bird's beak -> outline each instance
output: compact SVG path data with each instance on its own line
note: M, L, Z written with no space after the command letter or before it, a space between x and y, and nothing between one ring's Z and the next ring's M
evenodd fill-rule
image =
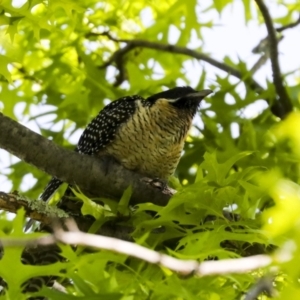
M213 91L208 89L206 89L204 90L198 91L194 93L192 93L188 95L189 97L198 98L203 98L207 96L212 93L213 93Z

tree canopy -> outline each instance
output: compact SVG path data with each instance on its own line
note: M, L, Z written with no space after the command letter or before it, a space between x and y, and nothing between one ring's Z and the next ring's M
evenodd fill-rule
M30 295L58 299L195 299L268 299L275 295L282 299L295 299L299 297L300 197L299 176L300 164L300 101L299 66L287 73L282 72L279 46L285 43L285 32L300 29L300 1L277 0L273 4L284 12L281 17L274 18L266 0L242 0L245 24L267 29L266 39L258 41L249 60L234 60L230 52L220 60L205 51L206 29L219 30L220 26L212 16L216 13L221 16L225 10L241 1L228 0L218 1L157 1L33 0L29 1L0 1L0 146L1 178L11 183L13 194L0 185L0 240L3 247L0 267L3 289L0 299L24 299ZM102 163L72 152L80 134L93 117L108 103L124 96L137 94L146 97L166 89L190 84L197 90L209 88L215 92L202 103L186 142L184 151L174 177L165 192L148 184L136 174L113 164L107 175ZM82 203L81 213L84 218L76 224L70 222L63 229L52 223L54 215L62 220L67 215L36 200L52 175L70 183L76 181L81 191L73 191ZM45 266L24 264L21 259L28 250L34 248L42 255L45 246L58 244L62 260ZM36 293L24 292L24 282L33 277L51 275L56 281L54 288L44 286ZM29 216L45 225L54 225L53 233L24 232L25 219ZM245 115L245 109L261 101L266 107L250 118ZM92 190L101 197L97 203L84 194L86 188ZM256 76L264 68L269 68L271 77L259 81ZM64 194L61 188L55 195L51 204L55 204ZM93 235L72 231L76 226ZM20 125L29 126L40 136Z

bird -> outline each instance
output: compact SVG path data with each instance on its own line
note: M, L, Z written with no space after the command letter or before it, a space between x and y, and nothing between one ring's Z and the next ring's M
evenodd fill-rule
M185 140L192 125L192 121L198 109L200 102L207 96L213 92L208 89L197 91L189 86L177 87L157 93L145 99L139 95L127 96L116 100L104 107L95 118L91 121L83 132L74 151L84 155L103 156L111 156L125 168L139 173L147 177L167 181L170 176L174 173L180 159L181 154L183 150ZM41 200L48 201L63 182L60 179L53 177L45 188L40 197Z
M197 91L188 86L183 87L177 87L152 95L145 99L139 95L127 96L116 100L105 106L93 120L89 123L79 139L75 151L83 155L100 156L110 156L120 163L124 168L137 172L144 176L165 181L174 173L179 162L187 135L192 125L192 121L202 100L213 92L208 89ZM23 264L47 264L62 260L59 249L55 249L48 254L47 249L43 252L39 251L32 253L31 248L23 254ZM51 286L56 277L52 276L33 277L24 283L24 293L37 291L44 285ZM57 178L53 177L45 188L40 197L42 201L48 201L63 182ZM26 231L32 224L31 220L27 223ZM61 202L60 209L65 205Z

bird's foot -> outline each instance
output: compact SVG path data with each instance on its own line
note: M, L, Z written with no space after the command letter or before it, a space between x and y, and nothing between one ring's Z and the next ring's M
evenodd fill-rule
M158 178L142 178L141 180L145 182L153 187L157 188L161 190L166 190L164 189L168 187L167 183L169 182L166 180L165 180Z

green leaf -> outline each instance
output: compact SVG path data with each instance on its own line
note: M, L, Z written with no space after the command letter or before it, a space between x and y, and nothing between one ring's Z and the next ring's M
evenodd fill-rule
M104 207L98 204L90 199L80 192L77 192L75 189L71 188L72 192L76 195L75 196L81 200L82 200L83 204L81 211L83 215L89 215L93 216L96 220L101 219L104 217L105 211Z
M229 159L223 163L218 163L216 156L216 152L210 153L205 153L204 158L204 162L200 165L203 169L207 170L208 174L206 177L210 180L216 182L222 186L222 185L226 184L225 180L230 170L236 162L245 157L253 153L249 151L244 151L246 152L241 152L233 156Z
M132 186L130 185L123 193L123 194L118 204L117 210L121 215L125 216L129 214L129 212L128 208L130 199L133 191L132 190Z
M9 63L13 62L12 61L11 59L4 55L0 54L0 74L2 74L10 83L11 81L11 75L9 71L8 72L8 67L7 67Z
M219 13L221 13L224 8L233 1L231 0L217 0L219 1L214 1L214 4L213 4L215 8L216 8Z
M244 11L245 19L246 23L252 19L252 1L250 0L243 0L244 7Z

